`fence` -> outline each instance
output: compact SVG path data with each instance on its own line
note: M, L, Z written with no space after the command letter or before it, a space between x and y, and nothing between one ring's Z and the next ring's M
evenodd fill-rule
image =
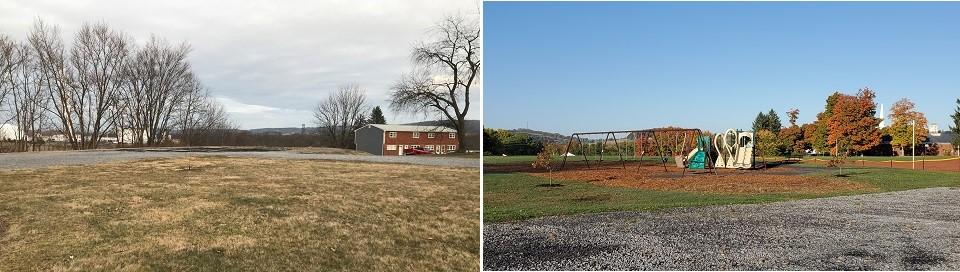
M857 166L882 167L906 169L925 170L950 171L960 171L960 157L953 158L931 159L925 157L921 157L914 161L898 161L893 159L881 161L865 160L861 159L859 160L845 161ZM829 160L826 160L816 158L808 159L804 161L825 162Z

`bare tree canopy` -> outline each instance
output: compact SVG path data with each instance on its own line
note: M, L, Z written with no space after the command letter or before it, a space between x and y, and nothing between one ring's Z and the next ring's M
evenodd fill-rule
M65 47L58 27L36 20L24 43L20 44L0 34L0 113L7 112L10 117L0 121L12 120L17 126L16 133L20 151L34 150L45 141L40 133L51 129L61 133L49 141L63 141L73 149L98 148L106 135L115 135L119 144L146 145L158 145L170 140L174 130L184 131L180 136L190 136L184 142L188 144L198 135L209 138L212 130L228 130L233 128L223 108L206 90L193 72L187 57L191 47L185 43L173 45L158 37L151 37L143 46L137 46L127 35L113 29L105 23L83 24L77 33L70 48Z
M321 102L313 113L315 117L321 133L326 134L329 138L332 145L337 147L348 148L353 145L353 131L361 126L365 123L365 116L362 114L367 111L367 99L364 91L357 84L351 84L339 88L338 90L330 94L327 99Z
M430 40L421 43L413 49L412 58L416 67L413 72L405 75L392 87L390 107L397 112L401 111L440 115L447 120L457 132L457 140L464 139L466 115L470 107L470 92L473 85L478 79L480 68L480 28L478 22L461 16L450 16L443 20L436 28ZM463 144L459 144L457 152L465 151Z
M71 109L76 119L74 123L81 149L96 148L104 134L111 129L117 115L114 110L117 104L122 82L121 76L124 62L129 52L129 39L123 34L112 30L104 23L97 24L84 24L76 36L74 45L71 50L70 58L74 73L75 85L71 99Z

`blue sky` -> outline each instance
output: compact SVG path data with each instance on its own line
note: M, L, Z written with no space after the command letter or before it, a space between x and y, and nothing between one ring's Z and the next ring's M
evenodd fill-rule
M811 122L823 108L826 97L836 90L852 94L862 87L869 87L878 93L878 101L888 109L899 98L911 98L930 121L945 130L960 90L960 3L810 3L598 2L484 2L484 126L491 128L528 128L568 134L577 131L637 129L670 125L719 131L729 128L748 129L759 111L777 110L786 125L785 110L800 108L800 123Z

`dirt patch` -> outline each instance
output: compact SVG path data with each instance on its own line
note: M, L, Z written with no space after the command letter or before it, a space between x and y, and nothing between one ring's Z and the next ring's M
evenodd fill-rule
M720 169L715 173L700 171L696 172L688 171L685 175L681 169L652 166L629 166L625 168L579 169L573 170L555 171L547 173L528 173L532 175L553 179L583 181L598 185L606 186L636 188L665 191L676 191L718 193L753 194L762 193L801 193L818 194L838 192L859 191L872 189L868 184L829 177L799 175L800 171L787 167L774 168L763 170L734 170Z

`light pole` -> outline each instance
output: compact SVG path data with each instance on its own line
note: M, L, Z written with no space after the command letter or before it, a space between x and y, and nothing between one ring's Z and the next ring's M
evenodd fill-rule
M911 120L912 136L912 144L911 148L912 158L912 169L915 169L915 157L916 137L916 133L915 126L916 122L915 120Z

